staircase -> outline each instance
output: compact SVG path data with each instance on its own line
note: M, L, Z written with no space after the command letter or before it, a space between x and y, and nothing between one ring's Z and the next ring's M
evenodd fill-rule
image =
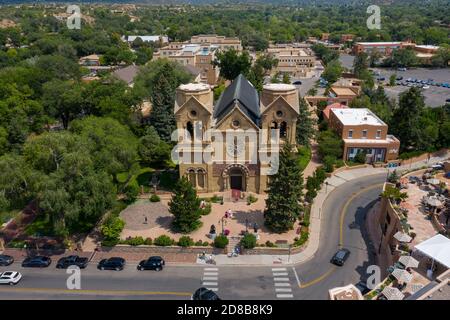
M227 244L226 250L227 254L230 254L234 252L235 247L239 245L240 242L242 237L240 236L230 236L232 237L228 237L229 241L228 246Z

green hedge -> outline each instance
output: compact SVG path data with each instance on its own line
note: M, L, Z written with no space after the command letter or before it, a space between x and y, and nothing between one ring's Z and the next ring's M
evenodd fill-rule
M242 239L241 240L241 244L244 248L248 249L252 249L256 246L256 242L257 240L255 235L251 233L246 233Z
M155 237L154 244L157 246L170 246L174 244L176 242L168 236L166 235L162 235L156 238Z
M160 200L161 200L159 196L155 194L152 194L149 199L151 203L152 202L160 202Z
M194 242L192 238L188 236L183 236L179 238L178 245L182 247L189 247L194 245Z
M223 249L224 248L228 245L229 241L227 237L223 235L218 235L214 240L214 246L217 248Z

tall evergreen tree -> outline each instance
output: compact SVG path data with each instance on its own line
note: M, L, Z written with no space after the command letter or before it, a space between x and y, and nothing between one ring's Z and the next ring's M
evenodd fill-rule
M310 140L314 137L315 133L315 127L314 129L315 121L311 118L311 113L308 109L308 106L306 102L303 98L300 98L299 105L299 113L297 121L296 136L296 140L298 144L305 146L310 146Z
M413 147L420 150L422 137L422 128L420 125L421 116L424 109L424 98L419 89L414 87L409 90L400 94L398 107L394 110L393 114L391 127L392 131L401 141L401 147L403 150L407 150Z
M174 193L169 204L169 212L174 215L174 219L172 223L173 227L178 231L184 233L190 232L201 226L200 217L201 217L200 200L197 196L196 191L188 180L184 177L178 181L175 187Z
M302 208L300 201L302 195L303 183L302 171L297 160L296 154L292 150L292 146L286 143L280 153L278 173L270 177L268 189L268 197L266 201L265 225L275 232L281 233L293 229L294 222L297 219Z
M151 94L152 110L150 118L151 123L158 133L162 140L169 142L171 141L171 133L175 130L176 126L175 118L173 113L173 109L175 93L176 88L179 84L174 76L173 71L170 65L166 64L155 77L154 86Z

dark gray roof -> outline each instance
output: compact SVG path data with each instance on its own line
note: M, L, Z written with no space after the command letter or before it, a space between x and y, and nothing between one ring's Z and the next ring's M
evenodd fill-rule
M235 79L234 79L231 85L227 87L218 100L214 108L214 117L218 122L222 119L232 110L236 104L242 112L246 115L258 126L260 118L259 97L257 91L249 81L241 74Z
M120 69L117 70L113 72L114 76L121 80L125 81L129 85L134 82L134 79L137 74L139 70L139 67L134 65L130 65L130 66Z

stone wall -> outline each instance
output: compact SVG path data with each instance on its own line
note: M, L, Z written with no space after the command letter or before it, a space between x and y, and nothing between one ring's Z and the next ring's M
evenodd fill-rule
M288 255L289 253L289 248L269 247L256 247L252 249L243 249L242 254L249 255ZM306 246L304 245L300 247L295 247L291 248L291 255L299 253L303 251Z
M222 254L226 251L223 249L219 249L211 247L186 247L188 248L177 246L153 246L143 245L139 246L123 245L117 245L114 247L101 247L100 252L116 253L118 254L122 253L126 253L151 254L166 254L170 253L172 254L176 253L183 254L200 254L205 251L208 254Z

